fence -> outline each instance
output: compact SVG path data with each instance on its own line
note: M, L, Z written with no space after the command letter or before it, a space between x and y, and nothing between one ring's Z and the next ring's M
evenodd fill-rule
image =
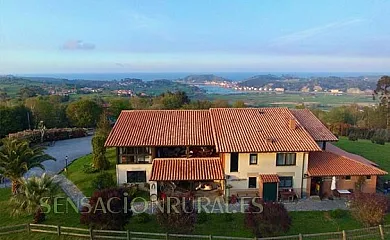
M381 225L374 227L337 232L333 232L312 234L303 234L287 236L260 238L229 237L225 236L201 235L174 234L162 233L154 233L140 232L124 231L98 230L70 227L52 225L38 224L22 224L12 226L0 227L0 237L17 233L39 233L54 234L58 236L68 236L74 239L74 237L81 238L87 238L92 240L97 239L149 240L213 240L293 240L361 240L390 239L390 225Z

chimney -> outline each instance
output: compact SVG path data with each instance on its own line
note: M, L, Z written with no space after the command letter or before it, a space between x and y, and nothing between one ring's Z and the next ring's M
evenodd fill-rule
M296 128L296 120L294 118L290 118L289 123L289 127L291 130L295 130Z

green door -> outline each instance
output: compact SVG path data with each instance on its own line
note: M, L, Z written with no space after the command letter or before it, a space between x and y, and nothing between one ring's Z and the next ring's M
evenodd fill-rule
M277 183L263 183L263 200L266 201L276 201L277 199Z

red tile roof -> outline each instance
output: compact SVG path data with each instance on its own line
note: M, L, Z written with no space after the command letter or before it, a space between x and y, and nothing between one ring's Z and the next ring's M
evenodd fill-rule
M280 182L279 178L277 174L262 174L261 173L260 178L263 183L275 183Z
M198 146L211 146L215 145L213 137L210 115L207 110L128 110L122 111L105 144L106 147L117 146L115 147L124 146L183 146L187 145Z
M361 175L384 175L388 173L374 166L357 161L344 156L342 156L329 152L323 151L325 152L312 152L309 154L308 173L309 176L343 176L350 175L354 176Z
M294 152L317 151L322 151L317 144L307 131L303 128L301 124L295 120L293 114L286 108L216 108L210 110L216 145L217 152ZM291 119L295 122L296 128L292 129L289 125Z
M338 141L338 138L319 120L310 110L306 109L292 109L291 112L302 125L316 141Z
M223 169L221 160L218 158L155 158L153 162L152 170L151 174L150 181L180 181L195 180L193 181L202 180L218 180L225 179L224 171Z
M379 166L378 164L367 159L359 155L354 154L347 152L340 148L330 143L327 143L326 148L327 151L342 156L355 160L361 162L365 164L372 165L377 167Z

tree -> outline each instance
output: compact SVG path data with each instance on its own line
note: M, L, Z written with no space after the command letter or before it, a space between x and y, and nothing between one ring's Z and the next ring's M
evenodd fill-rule
M29 116L31 116L31 113L28 108L25 107L21 105L20 105L12 107L0 106L0 138L5 136L9 134L9 133L13 133L24 130L29 128Z
M183 106L184 109L210 109L212 106L212 102L208 100L197 100L195 101L191 101L190 103Z
M140 110L148 109L150 106L150 99L143 97L141 97L135 96L131 98L130 101L131 106L135 109Z
M241 100L238 100L234 102L232 106L234 108L245 108L246 107L245 102Z
M116 119L117 119L122 110L127 110L131 109L131 105L129 99L127 98L114 98L109 100L109 105L110 105L108 109L110 116L111 116Z
M352 215L355 219L367 227L376 226L383 223L387 208L387 203L388 204L386 196L380 194L372 193L373 194L367 193L362 193L358 191L353 196L350 207Z
M245 225L252 230L256 237L265 237L279 234L288 231L291 225L291 220L286 209L282 203L268 202L263 202L258 200L254 203L252 201L246 211L245 220Z
M44 122L47 128L63 127L67 126L67 120L65 110L66 109L64 104L62 104L59 98L54 98L46 96L45 97L37 97L29 98L25 100L25 106L31 110L33 119L35 124L39 124L42 120ZM37 127L37 125L34 126Z
M58 185L54 182L54 178L49 176L44 173L41 177L34 176L28 179L22 178L20 182L20 187L19 192L11 197L10 201L13 208L12 215L19 215L26 212L29 214L34 214L34 223L40 223L45 220L45 215L43 211L41 203L50 204L58 191Z
M214 100L213 103L213 107L216 108L229 108L230 106L229 102L226 100L220 99L216 99L218 100Z
M104 112L100 115L99 122L97 123L97 127L96 134L100 134L107 137L109 134L111 130L111 125L105 112Z
M92 228L104 229L113 230L123 230L129 219L132 215L131 206L131 199L128 194L124 188L111 188L94 192L92 196L89 201L90 208L84 207L81 212L80 221L83 224L87 225Z
M105 170L109 168L109 162L105 155L106 151L106 149L104 145L106 140L107 136L100 134L94 134L96 135L92 138L93 154L93 167L99 170Z
M79 127L92 127L96 126L97 120L102 112L102 110L101 106L96 103L95 101L88 99L80 99L80 100L73 102L69 104L66 110L67 116L73 125Z
M15 194L17 193L20 185L20 178L32 168L36 167L40 168L44 170L45 169L42 163L47 160L56 160L51 156L44 153L45 148L38 146L30 147L28 142L24 140L6 138L2 140L3 145L0 149L0 174L12 181L12 193Z
M30 97L34 97L40 95L46 95L48 94L42 87L31 85L33 86L30 86L24 87L20 89L18 95L21 97L19 98L25 99Z
M190 100L186 93L182 91L178 91L174 93L170 92L164 93L157 97L153 99L153 103L152 108L155 109L179 109L183 107L183 105L190 103Z
M374 92L378 97L379 95L380 102L380 106L381 106L385 107L383 109L386 113L386 123L387 129L390 129L390 77L388 76L383 76L378 80L377 85L377 86Z

